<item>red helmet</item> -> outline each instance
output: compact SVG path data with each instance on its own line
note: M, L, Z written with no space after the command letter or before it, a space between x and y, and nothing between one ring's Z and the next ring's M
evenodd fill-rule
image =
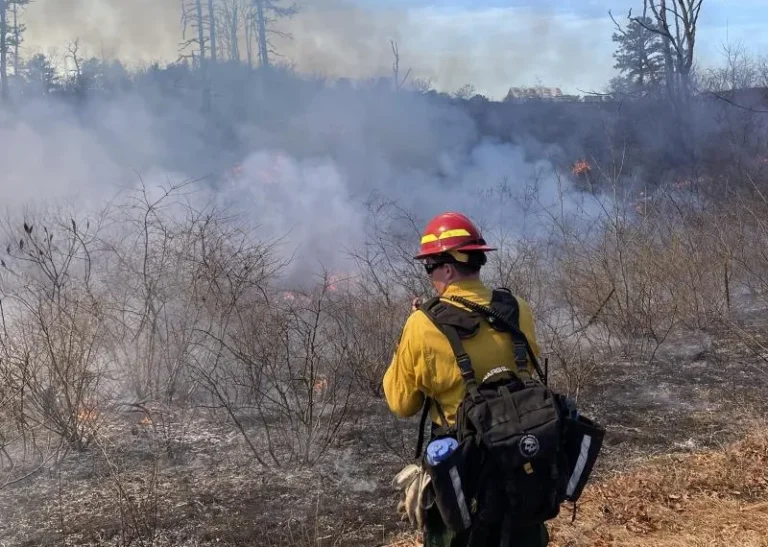
M452 251L481 251L485 252L495 250L495 248L488 246L477 228L465 215L455 212L445 212L434 217L427 225L421 239L420 252L414 258L419 259Z

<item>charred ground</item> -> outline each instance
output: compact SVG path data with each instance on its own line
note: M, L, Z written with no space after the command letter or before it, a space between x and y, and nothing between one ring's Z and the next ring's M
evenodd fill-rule
M321 465L267 469L258 466L233 429L210 413L156 408L152 422L139 425L144 413L116 412L107 416L95 445L84 452L71 453L0 492L0 541L5 545L153 545L157 546L248 545L384 545L409 530L393 511L398 497L388 486L393 475L406 463L415 443L417 420L397 420L389 416L381 399L361 396ZM601 366L579 398L582 409L608 426L605 450L594 480L598 481L615 471L631 469L647 456L719 448L748 434L746 428L767 411L768 376L764 362L755 355L754 344L767 337L765 325L752 325L733 331L688 333L668 342L651 363L624 361ZM744 332L750 333L749 344L744 343Z

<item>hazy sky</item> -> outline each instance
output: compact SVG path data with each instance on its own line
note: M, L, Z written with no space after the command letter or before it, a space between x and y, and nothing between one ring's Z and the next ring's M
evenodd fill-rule
M624 19L629 8L641 9L641 1L549 0L346 0L297 0L304 11L288 24L294 40L277 42L280 51L301 70L355 77L386 73L393 62L388 40L395 39L399 44L402 68L411 67L415 76L429 78L437 88L451 91L468 82L493 98L503 97L509 87L541 84L561 87L564 91L599 90L614 75L611 38L614 28L607 12L610 8L618 20ZM27 52L55 52L63 59L69 42L79 36L81 51L92 55L117 56L132 63L176 60L181 36L179 0L36 0L27 9ZM740 42L754 54L768 54L768 0L704 0L698 43L699 63L708 64L719 62L724 42Z

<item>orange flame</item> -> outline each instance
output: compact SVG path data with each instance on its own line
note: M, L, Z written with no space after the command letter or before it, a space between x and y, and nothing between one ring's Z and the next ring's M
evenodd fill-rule
M572 166L572 174L576 176L584 174L588 174L591 170L590 164L585 160L579 160Z
M313 391L317 394L321 394L325 392L328 386L328 379L324 377L317 377L314 382L313 387Z
M327 282L327 286L328 290L333 291L337 291L339 283L345 280L345 276L342 274L331 274L328 278Z
M328 382L327 378L323 377L318 377L315 381L313 387L314 391L321 391L326 389L328 384Z
M82 407L78 410L77 414L77 418L78 422L83 423L92 423L96 421L99 415L99 414L96 408L91 406Z

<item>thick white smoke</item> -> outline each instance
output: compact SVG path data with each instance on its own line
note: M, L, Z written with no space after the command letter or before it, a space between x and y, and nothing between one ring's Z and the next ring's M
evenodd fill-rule
M34 203L67 201L82 211L95 211L110 199L142 184L157 193L160 187L196 180L189 188L196 203L216 203L243 217L261 238L279 241L284 258L294 256L294 271L321 266L336 268L343 262L343 251L361 244L368 220L365 202L374 193L395 201L421 221L444 209L463 210L491 229L501 227L519 234L537 227L526 224L525 208L556 205L569 182L558 178L547 157L558 152L534 143L515 145L480 137L474 121L461 108L416 95L324 89L268 129L253 123L235 124L243 142L239 155L213 147L208 153L203 138L206 124L191 111L152 113L145 98L134 93L92 103L76 111L52 99L28 104L20 112L3 120L0 160L5 166L0 179L6 206L16 208ZM220 158L233 158L222 165Z

